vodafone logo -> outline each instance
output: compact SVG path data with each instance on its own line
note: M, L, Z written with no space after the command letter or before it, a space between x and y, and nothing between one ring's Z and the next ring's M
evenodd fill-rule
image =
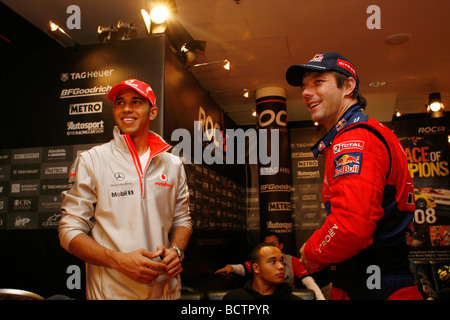
M164 181L162 182L155 182L155 185L158 186L171 188L174 186L171 184L166 183L166 182L168 179L165 173L161 173L160 178L161 181Z

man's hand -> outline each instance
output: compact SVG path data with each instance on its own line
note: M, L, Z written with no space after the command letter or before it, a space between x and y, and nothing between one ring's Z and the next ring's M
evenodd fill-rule
M167 273L170 277L175 277L181 273L183 269L182 268L180 259L179 259L177 251L173 248L166 248L162 246L160 246L156 249L162 251L161 255L163 258L162 263L166 265L166 269Z
M116 263L115 269L121 272L131 279L144 284L148 284L162 274L167 271L167 267L165 263L155 261L150 259L160 257L163 253L163 247L158 247L156 252L153 253L144 249L139 249L128 253L118 252L113 252L112 257Z
M300 257L300 262L304 264L305 268L307 269L309 273L313 273L320 270L324 267L324 265L319 263L313 263L306 259L304 252L305 243L301 248L300 251L301 259Z
M222 274L226 275L230 274L233 270L232 266L230 265L226 265L226 266L216 271L215 270L215 274Z

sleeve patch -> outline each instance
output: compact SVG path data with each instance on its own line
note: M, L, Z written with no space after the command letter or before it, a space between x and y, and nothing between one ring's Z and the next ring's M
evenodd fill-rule
M360 174L362 159L362 152L349 152L337 156L334 160L335 170L334 179L342 175L351 174Z
M356 149L363 150L364 148L364 141L354 140L352 141L348 141L337 144L333 147L333 151L335 155L336 154L346 150L352 149Z

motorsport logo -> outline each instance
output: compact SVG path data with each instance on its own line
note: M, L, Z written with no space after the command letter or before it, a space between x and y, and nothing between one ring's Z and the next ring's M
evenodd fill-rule
M77 97L94 96L99 95L103 95L108 93L112 87L109 85L105 86L96 86L89 88L78 88L62 89L60 96L60 99Z
M335 169L335 178L342 175L349 174L358 174L360 173L362 158L362 153L358 152L350 152L338 156L334 159Z
M67 134L68 136L77 135L84 135L88 134L88 135L105 133L104 132L104 122L102 119L101 121L95 122L85 122L87 123L76 122L76 123L72 121L67 123Z

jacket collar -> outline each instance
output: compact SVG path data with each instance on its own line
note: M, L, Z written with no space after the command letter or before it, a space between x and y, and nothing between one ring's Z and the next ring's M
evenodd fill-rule
M332 129L311 148L314 155L316 157L331 144L335 136L343 129L350 125L355 123L366 122L368 121L368 116L364 113L362 108L357 104L355 104L348 109L341 118Z
M148 142L150 149L150 159L170 149L172 146L166 143L162 137L152 131L148 131L150 132ZM117 126L115 126L113 131L114 139L117 145L121 148L129 151L133 155L137 155L137 153L130 137L128 134L122 134Z

